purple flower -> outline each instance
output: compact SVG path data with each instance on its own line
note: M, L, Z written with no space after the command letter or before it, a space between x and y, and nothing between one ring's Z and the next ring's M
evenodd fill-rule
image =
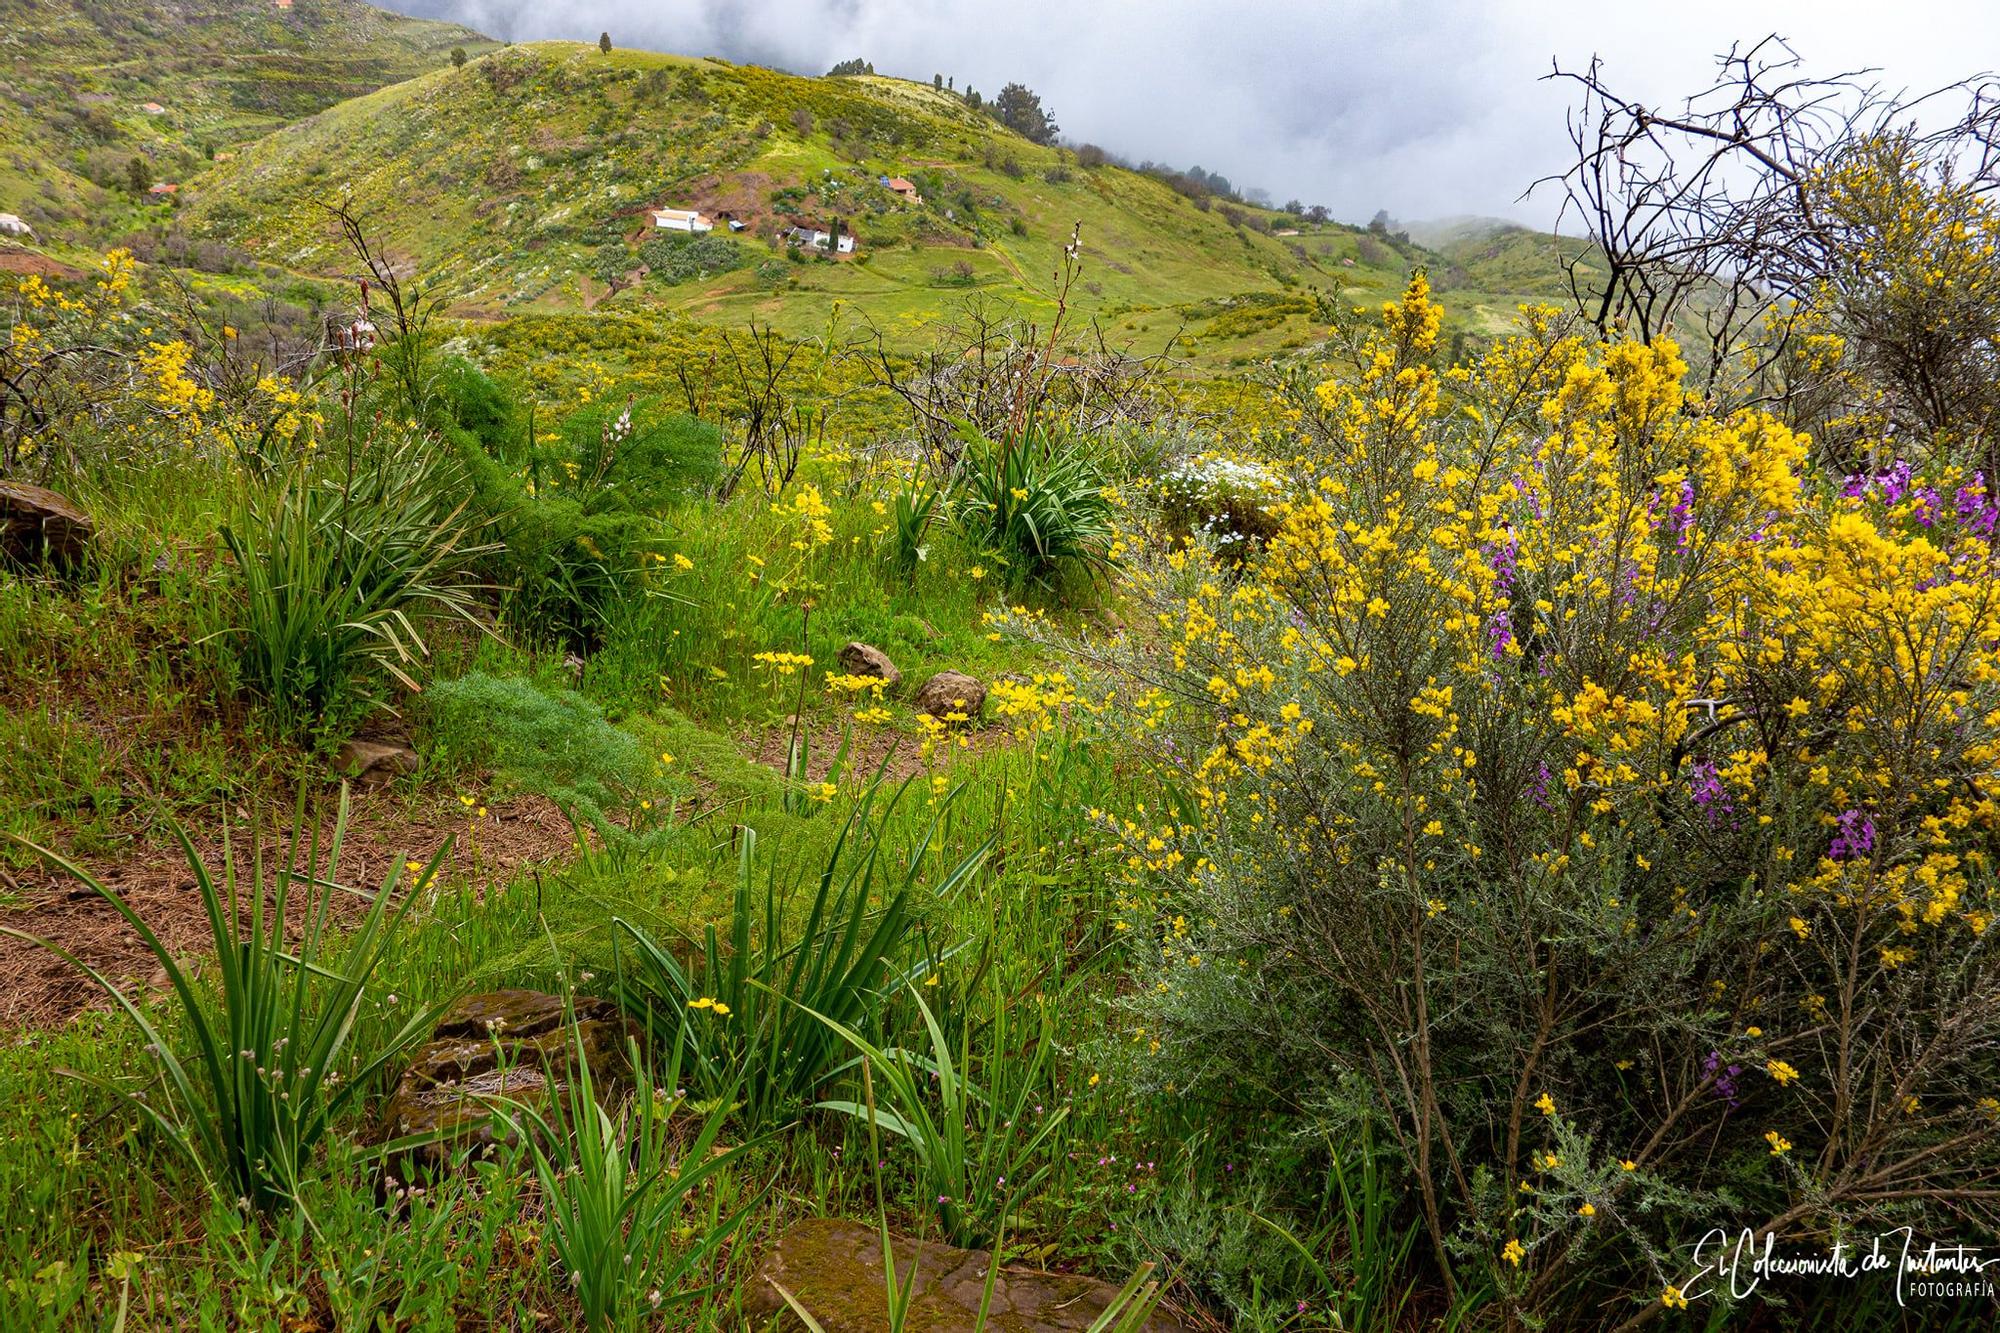
M1537 775L1529 787L1529 796L1539 807L1545 810L1549 809L1548 790L1552 775L1547 763L1544 761L1539 763Z
M1669 515L1670 524L1677 535L1677 549L1685 550L1689 543L1689 535L1694 523L1693 507L1695 492L1692 479L1684 479L1681 484L1679 498Z
M1926 486L1916 490L1916 507L1912 513L1919 524L1927 528L1934 526L1941 507L1940 497L1934 488Z
M1734 1063L1723 1068L1719 1051L1711 1050L1704 1061L1702 1068L1704 1077L1712 1080L1711 1089L1712 1095L1726 1102L1732 1110L1740 1105L1735 1079L1742 1073L1742 1067Z
M1975 534L1990 539L1995 535L1996 523L2000 523L2000 505L1996 505L1988 490L1983 473L1976 473L1973 482L1959 489L1954 496L1956 515L1962 527Z
M1899 502L1909 489L1913 474L1912 466L1905 460L1898 459L1889 470L1878 475L1875 481L1885 503L1893 505Z
M1704 814L1711 828L1716 827L1733 809L1726 786L1721 779L1716 765L1711 761L1703 761L1695 765L1690 781L1690 792L1696 808Z
M1837 818L1837 830L1829 848L1828 855L1833 861L1858 859L1868 854L1874 848L1876 831L1872 819L1859 809L1848 809Z

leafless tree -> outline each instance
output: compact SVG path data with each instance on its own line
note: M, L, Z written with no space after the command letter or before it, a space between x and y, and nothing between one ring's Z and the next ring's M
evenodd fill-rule
M1617 91L1597 58L1580 71L1558 67L1547 77L1576 86L1580 99L1567 120L1575 158L1565 171L1536 183L1563 191L1561 225L1581 230L1593 244L1568 265L1576 305L1603 335L1653 339L1672 332L1715 393L1729 380L1767 396L1791 387L1774 374L1792 351L1785 342L1793 314L1817 309L1835 320L1839 334L1858 343L1872 380L1892 396L1896 424L1930 434L1964 425L1964 404L1940 386L1993 380L1992 349L1977 329L1952 329L1959 352L1973 344L1973 365L1944 346L1908 346L1896 320L1871 307L1889 278L1880 253L1870 254L1872 219L1842 206L1834 185L1875 153L1908 177L1899 184L1976 209L2000 189L2000 82L1986 73L1919 95L1887 89L1867 69L1812 77L1783 39L1773 35L1720 56L1714 84L1673 107L1652 106Z
M1056 311L1045 326L1023 316L1017 305L976 293L961 303L954 317L942 323L930 347L910 358L891 351L879 329L862 354L873 381L899 396L909 409L918 444L930 465L945 474L958 465L964 426L994 439L1012 439L1032 423L1045 431L1091 436L1119 424L1152 419L1167 409L1157 382L1177 339L1170 339L1159 352L1143 356L1113 346L1098 323L1074 333L1069 326L1071 293L1082 272L1080 232L1074 230L1050 285Z

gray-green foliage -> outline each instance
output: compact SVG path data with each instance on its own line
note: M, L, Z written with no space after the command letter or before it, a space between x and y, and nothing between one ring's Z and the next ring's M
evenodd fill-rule
M573 816L599 824L606 810L627 804L652 778L655 761L636 737L609 722L597 704L569 689L546 690L523 677L498 677L476 670L457 679L436 684L428 693L437 746L450 757L490 769L504 785L548 796Z

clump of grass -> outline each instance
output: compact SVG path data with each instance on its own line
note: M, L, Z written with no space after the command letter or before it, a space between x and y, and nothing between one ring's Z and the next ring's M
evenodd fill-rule
M592 1332L628 1326L642 1308L658 1310L688 1295L679 1288L732 1234L758 1200L754 1195L734 1213L700 1228L682 1225L683 1216L700 1187L735 1164L747 1145L719 1149L718 1140L727 1117L728 1098L706 1112L690 1139L680 1126L687 1117L686 1099L677 1095L679 1052L673 1047L663 1068L647 1071L634 1044L628 1054L641 1076L636 1093L618 1117L604 1109L572 1016L574 1075L547 1115L517 1102L513 1115L531 1146L536 1174L552 1225L550 1238L563 1284L573 1293Z
M885 990L929 969L904 961L915 892L945 816L941 808L877 897L882 833L904 788L898 788L871 825L879 779L857 803L820 867L801 919L780 893L775 865L766 877L760 905L755 889L756 834L745 828L726 947L713 924L707 927L700 952L687 965L640 928L620 919L613 924L617 963L616 996L621 1007L687 1054L692 1079L710 1100L733 1096L746 1123L757 1127L798 1108L841 1065L845 1052L832 1024L873 1031ZM943 873L932 892L948 899L972 878L992 848L990 838Z
M1077 443L1057 440L1034 426L998 442L967 428L962 434L965 446L955 503L958 519L973 539L1004 561L1017 582L1052 587L1066 578L1091 577L1111 570L1115 510L1106 490L1108 483Z
M379 671L415 690L414 671L429 652L421 631L425 619L447 614L475 624L470 566L484 549L471 543L458 466L417 435L377 445L338 478L317 477L302 463L274 485L248 482L221 534L238 570L243 595L239 622L224 633L233 641L241 680L285 723L302 725L368 702L366 676Z
M208 996L139 913L118 894L77 865L40 846L31 849L107 902L139 937L168 979L182 1035L179 1051L136 999L63 947L2 926L0 932L46 947L82 970L133 1022L146 1039L165 1097L133 1095L130 1102L163 1131L168 1141L188 1149L213 1187L227 1186L244 1205L267 1214L290 1207L303 1169L333 1122L387 1063L423 1035L432 1015L416 1012L365 1057L353 1040L371 978L414 894L393 905L403 863L386 878L336 961L330 955L334 877L349 814L346 788L323 863L316 821L299 860L307 807L302 790L283 860L267 875L261 836L253 832L251 880L242 885L226 828L221 885L179 824L173 828L194 876L215 956L216 990ZM288 948L286 913L295 883L309 894L303 934ZM448 842L416 876L417 885L427 884L450 847Z

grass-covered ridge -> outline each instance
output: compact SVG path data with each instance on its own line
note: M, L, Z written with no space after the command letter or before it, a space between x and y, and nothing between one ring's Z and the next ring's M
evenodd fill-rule
M114 236L138 220L127 175L133 156L141 158L155 183L179 183L205 166L211 154L225 154L269 131L354 96L445 64L453 47L484 51L491 42L460 26L404 17L354 0L188 0L183 4L154 0L14 0L0 29L0 76L10 95L0 99L0 209L25 216L46 239Z
M1164 345L1177 332L1196 353L1208 342L1235 355L1272 350L1307 329L1314 290L1392 291L1425 252L1370 243L1364 232L1338 225L1307 226L1278 212L1183 197L1158 179L1030 143L931 86L884 78L807 78L707 59L539 42L502 51L358 98L276 133L192 184L183 225L197 238L229 239L268 263L321 272L338 262L338 239L311 201L339 196L368 217L391 249L407 254L466 312L591 307L608 300L613 309L667 309L730 325L754 319L795 335L820 332L836 305L864 315L894 338L908 338L969 295L998 295L1048 314L1052 255L1080 224L1090 272L1072 297L1077 312L1140 344ZM675 279L642 244L652 238L649 209L665 205L731 212L747 229L726 241L743 253L729 271ZM796 264L776 237L783 228L837 221L860 241L855 256ZM1241 298L1275 314L1241 329L1212 323ZM903 199L879 183L887 175L916 181L923 201ZM1532 282L1512 273L1514 295L1549 289L1553 262Z

